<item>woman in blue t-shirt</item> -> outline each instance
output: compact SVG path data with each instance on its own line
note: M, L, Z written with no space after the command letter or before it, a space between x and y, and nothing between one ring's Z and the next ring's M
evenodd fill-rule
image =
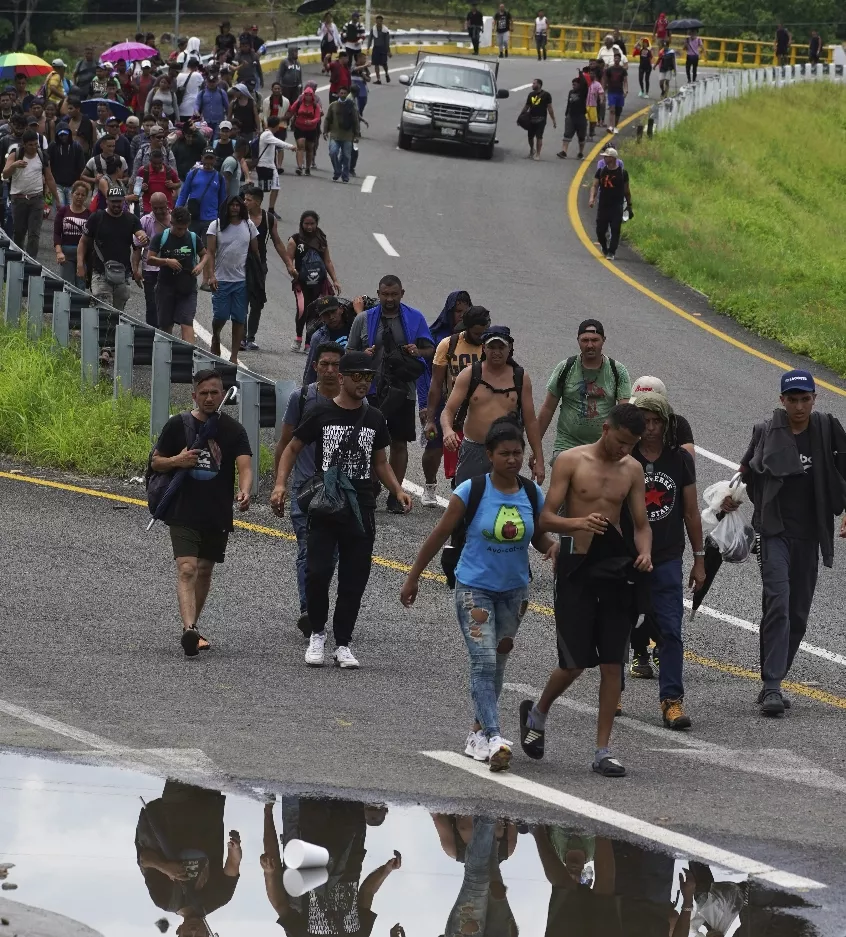
M484 442L493 469L480 479L471 479L457 486L442 518L423 545L401 591L401 602L410 607L418 595L419 577L459 525L466 525L466 540L456 570L455 603L457 617L470 655L471 691L476 719L465 746L465 754L479 761L489 761L492 772L509 768L512 743L502 737L497 703L503 685L506 662L528 603L529 564L527 551L531 542L549 559L556 556L560 543L549 535L535 532L535 521L543 504L543 493L535 483L520 477L525 447L522 429L509 417L503 417L493 422ZM482 495L468 524L465 516L474 491Z

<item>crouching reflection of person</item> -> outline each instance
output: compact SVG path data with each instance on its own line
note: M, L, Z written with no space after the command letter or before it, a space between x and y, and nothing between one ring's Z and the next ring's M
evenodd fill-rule
M447 921L444 937L461 937L471 934L487 937L517 937L519 930L507 899L507 888L502 879L500 863L508 859L516 848L517 830L514 823L483 817L470 817L434 814L433 818L444 853L464 864L464 877L461 889Z
M329 853L328 878L325 883L299 897L290 896L284 887L280 843L273 816L273 803L266 804L264 810L264 837L261 861L268 898L287 937L317 937L322 934L337 937L370 937L377 918L371 907L376 894L392 872L401 867L401 854L395 851L393 857L361 880L366 851L365 846L367 827L382 825L389 809L383 805L369 805L348 801L287 797L282 799L283 844L297 838L326 848ZM392 935L404 933L398 924L391 931Z
M177 937L206 937L210 932L204 917L231 901L238 882L242 852L238 834L226 841L224 835L224 815L225 797L222 793L168 779L160 798L147 804L141 811L136 832L137 859L151 898L161 910L178 914L184 919L176 930Z

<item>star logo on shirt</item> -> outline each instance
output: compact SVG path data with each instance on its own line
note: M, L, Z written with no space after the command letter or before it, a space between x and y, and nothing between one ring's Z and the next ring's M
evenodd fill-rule
M647 507L653 505L659 508L663 506L663 500L666 493L656 488L646 490L645 501Z

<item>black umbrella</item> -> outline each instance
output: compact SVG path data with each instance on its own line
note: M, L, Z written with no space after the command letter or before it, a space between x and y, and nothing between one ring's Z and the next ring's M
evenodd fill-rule
M674 20L668 24L668 28L672 31L699 29L704 26L703 22L697 19L681 19L679 20Z
M189 469L179 469L174 471L171 479L146 529L150 530L156 521L161 519L165 514L169 505L180 488ZM204 447L205 442L215 434L219 423L219 416L223 407L237 389L235 384L226 391L218 410L203 423L192 444L188 449L199 449Z
M132 113L131 109L127 106L119 102L112 101L105 98L91 98L82 101L81 108L82 112L92 120L97 120L97 108L98 104L103 103L108 106L112 115L116 117L121 121L125 121Z
M704 562L705 568L705 580L701 589L694 593L689 621L693 620L697 611L704 600L716 575L723 563L723 557L720 550L709 537L706 537ZM721 513L716 516L721 519Z
M336 0L306 0L297 8L296 13L300 15L309 15L324 12L335 6Z

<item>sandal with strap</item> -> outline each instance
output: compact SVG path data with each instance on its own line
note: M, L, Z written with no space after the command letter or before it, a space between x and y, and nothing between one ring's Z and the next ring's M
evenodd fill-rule
M595 760L592 764L592 770L596 773L600 774L604 777L624 777L626 774L626 769L617 759L609 755L606 755L597 762Z
M184 651L186 657L198 656L200 650L206 650L210 649L210 643L198 630L195 625L187 629L184 629L181 639L181 645Z

